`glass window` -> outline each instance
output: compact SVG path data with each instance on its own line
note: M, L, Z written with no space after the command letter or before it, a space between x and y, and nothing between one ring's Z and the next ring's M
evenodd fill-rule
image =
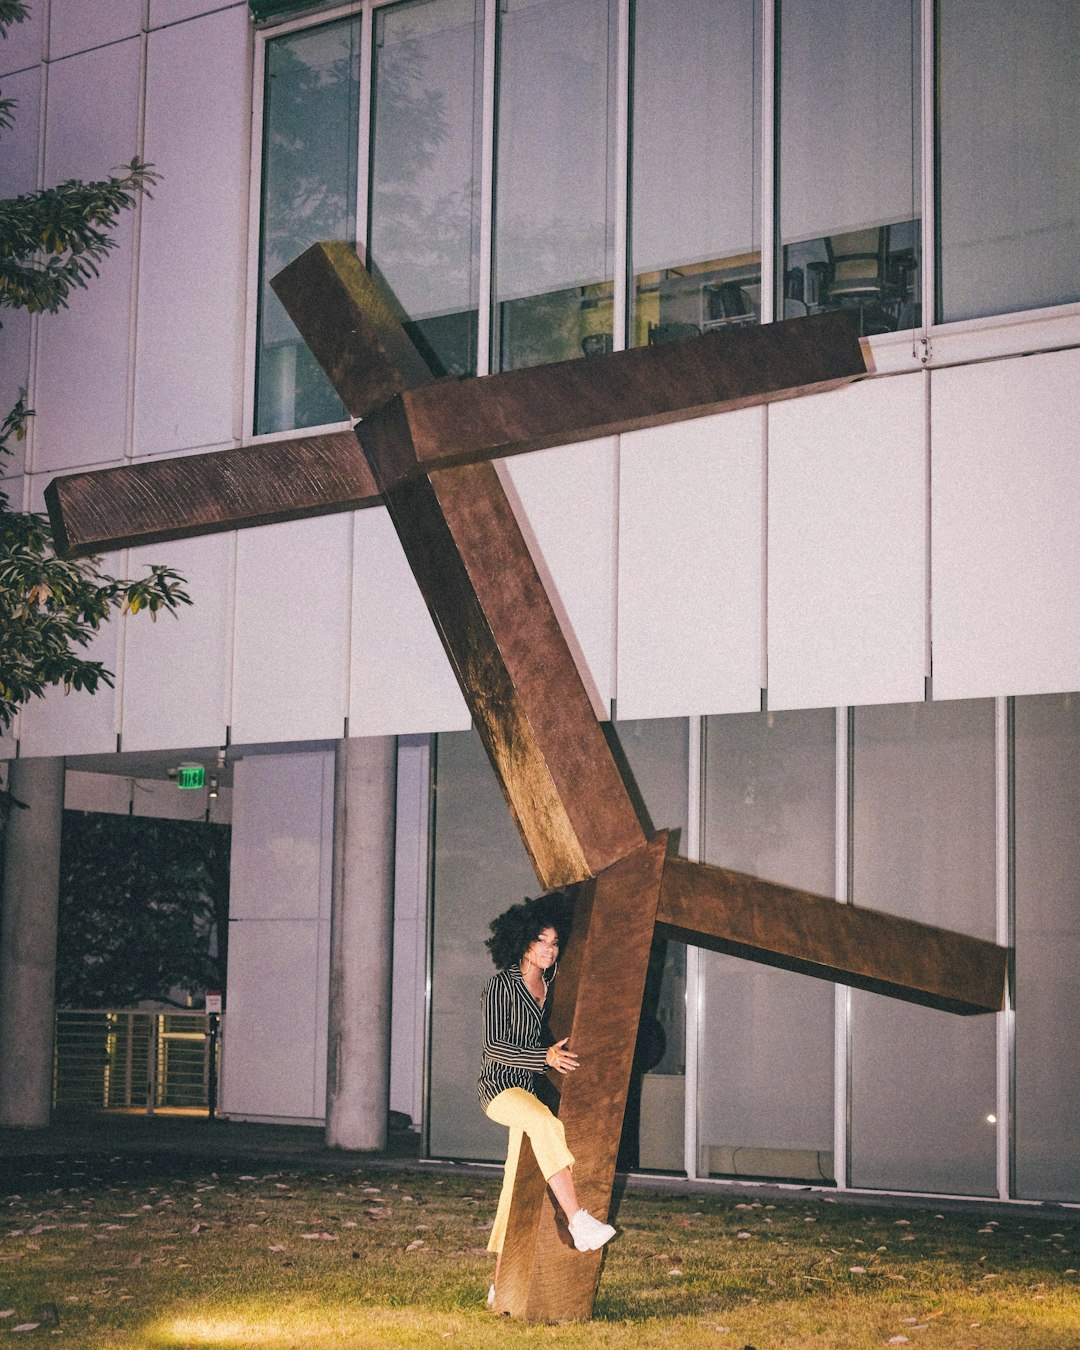
M920 323L919 174L914 140L918 105L918 0L785 0L781 8L779 79L779 205L782 266L776 315L786 317L843 307L857 310L863 335L909 328Z
M1080 111L1080 26L1073 0L938 0L938 142L939 146L938 261L938 319L953 320L1080 300Z
M360 21L357 17L273 39L266 44L258 324L254 429L257 434L346 420L345 410L267 282L314 241L356 238L356 223Z
M817 1180L833 1177L833 986L827 982L714 953L703 953L702 1018L699 1033L699 1171L704 1175L751 1175ZM832 709L778 713L719 716L707 718L705 784L705 855L708 862L827 895L835 894L835 716Z
M393 298L411 336L438 374L475 374L479 260L479 200L483 0L416 0L376 11L371 164L369 267Z
M1080 694L1060 694L1016 699L1015 711L1015 828L1016 832L1015 1013L1016 1092L1015 1101L1016 1194L1026 1198L1080 1200L1080 831Z
M478 735L467 731L437 737L432 926L433 960L429 1088L429 1149L434 1156L501 1159L505 1151L505 1131L484 1118L475 1093L482 1049L480 997L493 968L484 944L490 921L511 904L540 889ZM641 1046L628 1114L625 1148L636 1152L639 1121L648 1166L682 1167L682 1067L684 1059L684 949L678 944L656 944L646 999L653 1019ZM687 727L682 718L619 725L617 754L631 779L636 803L662 827L685 828L687 792ZM677 1074L677 1134L658 1162L655 1158L671 1131L664 1086ZM647 1069L664 1078L664 1084L641 1087Z
M482 1057L481 995L495 968L484 945L491 920L512 904L538 893L539 885L478 735L466 731L437 736L433 877L431 1026L428 1104L429 1150L433 1156L503 1159L507 1132L484 1117L475 1090Z
M612 349L614 175L613 171L614 99L614 0L503 0L500 29L495 221L496 367L508 370Z
M993 940L995 936L995 839L994 706L991 700L864 707L855 711L854 764L853 893L858 904ZM852 991L852 1184L862 1187L978 1194L996 1192L996 1133L992 1120L996 1099L996 1041L994 1017L961 1017L860 991Z
M633 59L631 201L631 346L695 335L714 327L757 322L760 300L757 83L760 39L755 29L760 7L749 0L638 0L635 10Z
M619 1169L684 1170L686 967L686 945L657 937L652 946L619 1159ZM679 840L685 833L688 816L689 740L686 718L623 721L614 725L624 772L640 817L648 830L670 828L675 838L670 848L681 853Z

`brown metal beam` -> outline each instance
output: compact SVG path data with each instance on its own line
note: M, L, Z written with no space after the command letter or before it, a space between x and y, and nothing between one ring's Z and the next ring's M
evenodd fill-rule
M580 1057L580 1069L562 1079L558 1114L575 1158L574 1179L580 1203L602 1221L608 1217L667 840L665 831L578 889L571 939L552 988L551 1031L556 1040L566 1037ZM590 1317L603 1253L579 1253L573 1248L525 1140L521 1153L496 1293L496 1310L532 1320L557 1322Z
M353 418L362 417L398 393L430 383L435 377L405 332L384 291L361 264L352 245L342 242L322 242L311 246L270 281L273 288Z
M314 244L272 282L353 417L364 418L365 444L382 456L383 482L440 467L475 462L790 397L843 384L867 372L853 312L837 311L769 325L718 330L699 338L467 380L434 379L378 287L347 244ZM358 508L380 500L347 431L332 435L264 442L257 446L58 477L45 491L58 551L71 556Z
M384 483L421 470L516 454L784 399L845 385L868 371L853 311L837 311L773 324L726 329L672 343L410 389L366 419L358 432L364 436L372 421L403 415L410 429L412 449L398 464L384 457L380 474Z
M288 438L206 454L150 460L125 467L72 474L53 479L44 492L58 552L67 557L83 556L126 546L135 546L365 507L382 502L372 474L351 429L329 434Z
M644 835L555 614L493 465L477 464L407 480L384 495L407 558L431 613L539 879L548 888L591 877L644 842Z
M672 857L666 861L657 916L658 930L679 941L962 1015L996 1011L1003 1007L1007 976L1008 949L980 939L878 911L869 910L733 871Z

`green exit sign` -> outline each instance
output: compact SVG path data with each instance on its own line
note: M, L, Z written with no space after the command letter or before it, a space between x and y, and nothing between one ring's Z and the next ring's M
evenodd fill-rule
M199 764L189 766L182 766L178 769L177 781L179 789L202 789L205 784L205 768Z

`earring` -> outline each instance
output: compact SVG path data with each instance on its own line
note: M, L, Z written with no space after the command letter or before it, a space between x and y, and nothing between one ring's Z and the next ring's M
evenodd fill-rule
M558 965L558 960L556 960L545 982L549 984L553 981L557 973Z

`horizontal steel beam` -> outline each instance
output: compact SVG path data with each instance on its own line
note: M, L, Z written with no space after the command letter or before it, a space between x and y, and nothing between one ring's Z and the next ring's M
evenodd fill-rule
M838 311L768 325L717 330L698 338L477 378L434 380L380 291L347 244L317 244L272 281L354 418L370 452L380 454L383 485L440 468L472 463L781 399L845 384L868 370L852 312ZM382 499L350 431L320 436L279 439L241 448L58 477L45 492L58 551L68 557L375 505ZM408 434L383 434L388 422L403 422Z
M980 939L878 911L869 910L737 872L673 857L665 865L657 914L657 930L682 942L963 1015L994 1012L1003 1008L1008 970L1009 950Z
M52 480L44 492L58 554L67 557L80 557L122 547L142 545L360 508L382 501L369 468L351 429L324 435L288 438L206 454L147 461L125 467L72 474Z

